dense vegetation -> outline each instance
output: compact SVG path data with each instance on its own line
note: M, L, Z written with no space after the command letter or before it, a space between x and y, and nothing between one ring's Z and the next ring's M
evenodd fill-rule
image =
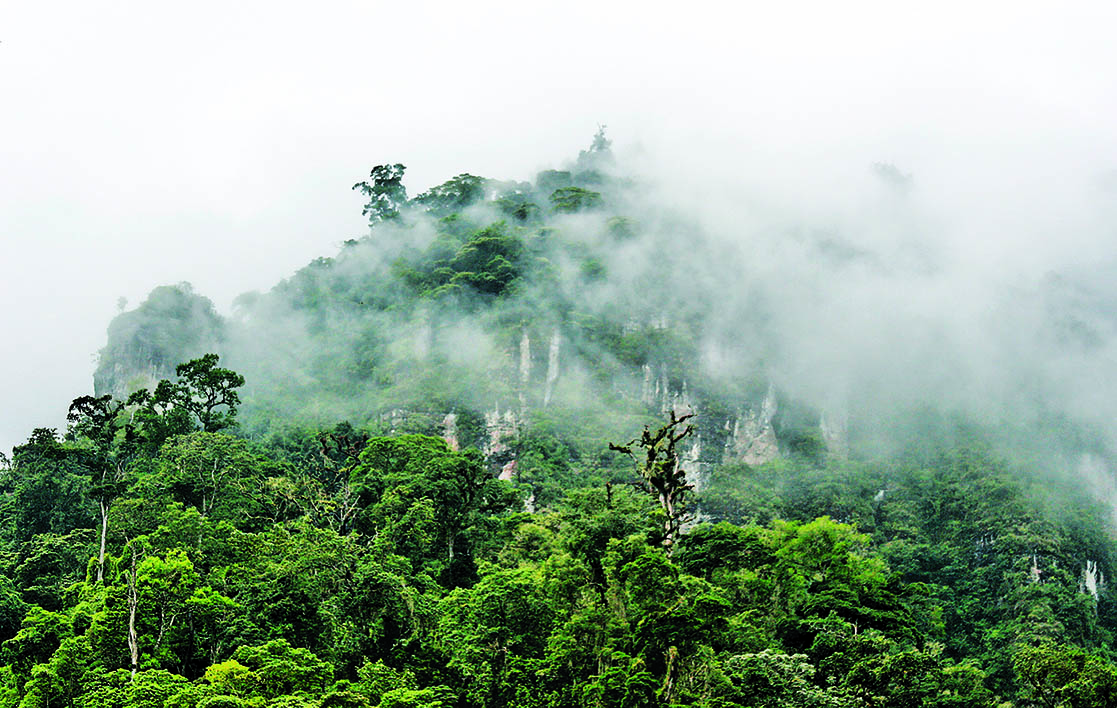
M0 485L0 706L220 708L238 706L526 707L757 706L1101 706L1117 704L1116 605L1105 581L1115 567L1111 511L1055 465L1071 455L1105 455L1092 431L1062 420L1029 429L1046 450L1007 448L1003 425L946 410L899 411L885 433L852 416L846 436L813 406L776 389L757 368L720 374L701 364L703 343L717 338L706 292L678 293L662 269L678 231L661 242L620 213L632 185L609 171L609 142L600 134L569 171L545 171L531 184L500 183L464 174L409 200L402 165L382 165L359 185L373 230L266 293L241 297L238 318L225 320L187 286L165 287L112 323L93 394L74 399L65 432L38 428L4 465ZM756 356L778 356L760 305L742 321L755 323Z

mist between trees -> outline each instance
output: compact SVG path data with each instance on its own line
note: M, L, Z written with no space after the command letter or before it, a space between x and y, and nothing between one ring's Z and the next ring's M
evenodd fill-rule
M245 293L226 316L186 283L163 286L110 324L91 395L75 399L67 433L37 429L5 469L0 627L3 633L0 705L633 706L1105 705L1117 688L1111 649L1117 613L1106 579L1113 573L1113 282L1109 262L1044 248L1046 259L1012 257L1036 232L983 244L981 256L967 243L970 213L938 214L918 175L881 162L822 209L795 209L761 191L745 199L712 185L682 187L663 171L623 164L603 131L570 163L521 184L463 174L411 198L403 164L378 165L355 188L366 200L369 232L262 293ZM1094 223L1106 210L1102 197L1078 225Z

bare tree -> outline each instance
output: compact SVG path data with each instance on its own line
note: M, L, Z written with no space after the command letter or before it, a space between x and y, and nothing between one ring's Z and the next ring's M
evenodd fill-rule
M665 515L663 546L670 557L687 517L687 494L693 489L693 485L688 483L676 449L677 444L694 431L694 426L685 422L695 416L689 414L678 417L671 410L669 422L653 432L646 425L640 438L623 445L610 444L610 449L621 452L631 457L642 480L641 485L644 490L656 496Z

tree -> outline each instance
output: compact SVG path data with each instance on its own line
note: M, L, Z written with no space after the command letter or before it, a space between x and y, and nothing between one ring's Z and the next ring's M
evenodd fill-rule
M137 427L136 438L144 443L148 455L154 455L162 444L172 436L194 431L194 418L205 432L216 432L234 425L240 399L236 389L244 385L244 377L229 369L218 367L219 355L208 353L201 357L176 365L177 381L160 380L154 389L137 391L128 398L127 407L137 406L135 417Z
M260 646L241 646L233 653L233 659L252 670L258 678L258 691L270 699L299 691L319 695L327 689L334 671L330 664L306 649L292 647L285 639L277 639Z
M1101 658L1093 656L1078 648L1052 644L1044 644L1039 646L1024 648L1017 653L1014 659L1014 667L1018 676L1030 689L1033 704L1053 708L1090 708L1117 704L1117 667Z
M59 440L56 429L37 428L32 433L27 442L13 449L12 472L4 481L9 502L4 508L16 540L27 541L37 534L66 534L78 528L92 528L95 516L89 501L90 480L87 468L80 455L74 453L74 447Z
M484 199L489 181L485 178L463 173L415 197L413 201L426 207L428 211L437 216L444 216L461 210L479 201Z
M84 452L91 478L90 492L98 504L101 521L101 527L97 574L97 582L103 581L106 544L109 522L109 509L112 501L122 493L125 487L125 471L135 449L134 428L126 422L122 414L125 404L108 395L98 397L83 396L73 400L69 408L67 418L70 424L69 436L85 438L92 446ZM118 435L122 430L125 437L118 441Z
M663 528L664 533L663 544L669 557L681 533L682 526L687 517L687 494L693 490L693 485L688 483L676 449L677 444L695 430L692 424L682 425L695 416L689 414L678 417L672 409L669 422L652 433L649 427L645 427L640 439L632 441L626 445L609 444L610 449L623 453L632 458L645 490L657 497L664 515ZM643 459L639 458L634 450L636 446L642 451Z
M249 528L263 522L267 478L282 477L286 470L284 466L261 454L247 441L221 433L198 432L185 436L180 436L165 445L156 461L155 473L140 483L152 497L166 489L175 499L198 509L202 516L231 522L239 528Z
M836 708L857 704L836 691L819 687L815 681L815 667L810 664L807 657L801 654L791 655L765 650L761 652L731 656L725 661L724 672L733 685L728 697L736 701L759 708L793 707L798 708Z
M204 432L215 432L234 425L237 408L240 402L236 389L244 385L244 377L231 370L217 367L219 359L218 354L208 353L202 357L178 365L175 370L179 380L176 402L197 418ZM219 411L222 406L225 410Z
M193 432L195 428L191 415L187 410L177 405L179 384L165 379L158 382L154 389L142 389L131 394L127 401L128 408L133 411L132 418L135 427L137 443L147 457L154 457L165 442L176 435Z
M407 204L407 193L402 181L406 166L398 164L379 165L370 170L370 181L363 181L353 185L352 189L361 191L370 200L363 206L362 215L369 216L370 224L397 219L400 214L400 209Z
M471 588L459 588L444 599L440 605L437 641L450 658L449 665L462 673L467 682L466 696L481 705L525 705L517 696L525 690L537 694L538 669L557 615L547 602L541 577L531 569L514 569L489 574Z
M139 672L128 684L124 691L124 704L132 708L163 708L164 702L187 686L188 682L184 677L161 669L155 669Z
M452 451L443 439L419 435L403 435L394 438L376 437L370 439L352 475L353 485L364 508L358 517L357 528L368 536L375 536L418 564L429 561L445 568L450 578L472 575L466 531L477 522L483 511L501 511L512 504L513 496L507 484L492 477L477 450Z
M600 207L604 203L600 193L575 186L557 188L550 196L553 211L561 213L574 213Z

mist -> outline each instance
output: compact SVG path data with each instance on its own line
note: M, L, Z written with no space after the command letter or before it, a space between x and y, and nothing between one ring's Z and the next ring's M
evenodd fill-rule
M516 222L498 209L500 195L522 194L541 202L550 189L527 183L489 181L486 197L451 222L413 207L399 223L384 222L265 292L238 297L226 333L196 349L217 348L249 378L248 399L267 419L325 424L347 418L366 425L391 410L494 411L560 406L585 409L640 398L641 378L662 370L672 394L698 402L715 399L749 407L768 382L786 399L848 425L861 450L902 446L905 425L928 411L996 430L1004 445L1054 460L1061 455L1114 453L1116 294L1108 248L1113 197L1094 165L1034 163L1065 176L1058 184L967 206L958 202L958 182L892 163L867 162L798 203L776 184L759 189L760 176L742 167L740 181L709 183L707 192L694 189L695 179L666 169L663 156L624 146L555 165L577 174L603 173L604 208L548 217L545 228ZM416 267L453 232L520 233L529 255L515 289L490 301L467 289L418 300L396 291L408 281L400 270ZM681 350L669 342L622 361L601 339L601 332L640 337L681 337ZM806 171L795 182L809 185L820 176ZM972 181L969 190L997 190L998 186ZM1078 457L1059 464L1081 466Z
M702 370L718 381L762 368L783 390L812 404L868 412L928 400L991 419L1063 415L1111 434L1113 179L1117 98L1103 70L1117 59L1106 34L1116 11L1094 3L1016 6L1011 13L946 4L917 19L885 3L795 4L728 17L701 3L682 15L626 5L567 5L560 11L504 7L383 7L330 3L312 18L260 4L234 12L205 3L181 14L126 2L112 12L65 4L22 8L8 20L0 48L0 85L12 109L0 115L0 236L3 240L4 417L0 424L0 448L7 450L39 425L61 426L69 399L89 391L96 356L121 296L134 308L155 285L188 281L230 318L239 293L266 290L302 265L365 233L358 195L348 190L375 163L404 161L412 195L461 172L522 181L584 149L598 122L608 124L620 168L642 186L626 213L641 223L639 244L610 251L607 280L591 296L603 306L620 301L648 271L648 244L671 246L671 276L663 303L640 304L678 321L690 310L704 312ZM489 342L485 324L466 319L452 326L458 352L506 351L509 342ZM298 378L307 358L295 343L259 365ZM277 317L269 323L277 340L306 326ZM889 165L911 181L895 185L878 166ZM445 74L463 62L473 70Z

